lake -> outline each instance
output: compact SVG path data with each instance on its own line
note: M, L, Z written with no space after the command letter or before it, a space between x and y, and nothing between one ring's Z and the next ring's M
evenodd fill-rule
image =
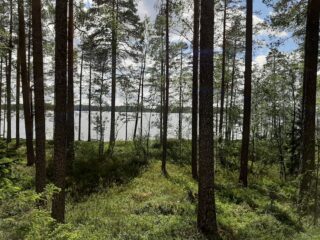
M150 120L150 138L159 138L160 133L158 128L159 124L159 113L147 112L143 114L143 134L147 135ZM117 140L125 140L126 133L125 118L125 113L116 112L116 132ZM177 138L178 134L178 127L179 113L170 113L168 121L168 138ZM183 116L182 130L183 138L187 139L191 139L191 113L184 113ZM46 137L48 140L53 139L54 116L53 111L46 111ZM81 140L88 140L88 111L82 111L81 124ZM128 113L128 140L132 139L134 130L135 120L135 113ZM103 119L105 122L105 126L104 137L105 141L109 141L110 123L110 112L103 112ZM91 139L98 139L98 136L95 123L99 112L92 112L91 119ZM24 121L23 116L23 111L20 111L20 138L24 139L25 137ZM78 139L79 124L78 123L79 113L77 110L74 115L75 119L75 139ZM12 111L12 132L12 138L15 138L16 126L15 113ZM139 118L137 133L139 137L140 132L140 119ZM1 135L3 135L3 120L2 118L1 127ZM2 112L2 117L4 116Z

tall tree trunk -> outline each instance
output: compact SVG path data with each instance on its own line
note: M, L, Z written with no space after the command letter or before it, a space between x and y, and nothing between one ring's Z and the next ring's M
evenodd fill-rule
M183 72L182 74L183 62L183 49L181 46L180 53L180 68L179 85L179 115L178 130L179 148L179 156L181 160L182 154L182 124L183 118L182 120L183 114L183 100L182 93L183 95L182 88L182 78Z
M36 145L36 191L39 193L43 191L46 183L46 157L45 146L46 142L45 127L45 113L44 90L43 65L43 44L41 17L41 0L32 0L32 18L33 60L34 84L35 106L35 123Z
M141 91L142 81L142 66L141 68L141 74L139 82L138 92L138 96L136 109L135 124L133 136L133 140L137 139L136 138L137 131L138 125L139 114L140 98Z
M109 151L108 149L109 154L112 154L115 143L115 119L116 89L116 80L117 60L117 32L118 4L117 0L113 0L112 5L113 3L112 20L112 37L111 41L112 51L112 76L111 97L111 113L110 130Z
M103 101L103 97L104 79L104 72L105 64L103 61L102 66L101 80L100 87L99 104L99 127L100 131L99 142L99 158L101 161L104 154L104 133L103 116L103 105L102 107Z
M6 138L6 134L5 136L6 132L6 109L4 109L3 114L4 114L3 121L3 138ZM7 77L8 75L7 76L8 64L8 58L6 55L5 60L5 71L6 79L7 81ZM4 93L4 100L5 98L4 102L6 102L7 97L6 96L7 92L5 88Z
M90 61L89 74L89 94L88 99L89 103L88 120L88 142L92 141L91 140L91 107L92 91L92 64Z
M19 49L21 69L22 90L23 96L24 115L25 123L26 141L27 149L27 165L30 166L34 164L34 153L32 137L33 133L32 124L31 104L29 91L30 89L27 72L26 45L25 27L24 10L24 4L23 0L19 0L18 3L19 25Z
M145 75L146 61L147 53L147 49L145 49L145 52L143 58L142 77L141 75L141 96L140 113L141 117L140 124L140 140L142 140L143 134L143 120L144 96L144 81Z
M81 141L81 128L82 112L82 93L83 77L83 58L84 60L83 50L82 53L80 67L80 82L79 95L80 99L79 106L79 115L78 124L79 128L78 135L78 141Z
M28 38L27 63L27 76L29 88L29 96L31 115L31 130L32 128L31 135L31 141L33 141L33 133L34 125L33 118L34 120L33 103L33 87L31 81L31 44L32 40L31 35L31 19L31 0L28 0L28 5L29 9L28 14L28 25L27 23L28 29Z
M2 92L3 88L2 87L3 83L2 79L3 77L3 57L1 57L0 62L0 136L1 138L2 128L2 98L3 90Z
M253 30L252 26L253 12L253 0L247 0L246 26L246 42L245 65L245 72L244 95L244 101L243 124L243 131L241 151L241 162L239 182L243 184L244 188L248 186L248 162L249 148L250 134L251 112L251 90L252 68L252 34Z
M220 105L220 116L219 127L218 148L219 160L223 166L226 164L222 145L223 144L222 140L223 132L222 134L223 127L224 111L225 91L225 82L226 62L226 28L227 8L227 0L224 0L224 7L223 28L223 35L222 56L222 71L221 84Z
M129 141L128 140L128 94L126 91L125 103L126 104L125 109L125 142ZM125 90L127 91L129 90Z
M7 143L11 142L11 80L12 60L12 51L13 45L12 41L13 23L13 5L12 0L10 0L10 14L9 33L9 44L8 49L9 47L8 58L7 72L6 83L6 94L7 102L6 100L7 120L7 134L6 139L7 137Z
M302 177L300 185L300 200L308 199L310 195L313 171L315 170L315 124L316 102L317 76L318 55L319 33L319 22L320 2L317 0L310 0L308 5L307 16L305 47L304 77L303 85L304 89L303 94L304 103L303 101L303 122L302 157L301 173Z
M20 65L21 67L20 60L20 52L18 47L17 52L17 58L16 65L17 63L16 82L16 147L17 149L20 145L20 78L21 74Z
M209 0L201 0L200 39L200 80L199 103L199 174L199 185L198 220L198 228L210 239L214 239L218 236L215 206L214 177L213 126L213 33L214 35L213 28L214 8L213 1Z
M194 0L194 19L193 52L193 66L192 89L192 176L194 179L198 179L198 84L199 78L198 80L199 72L199 21L200 7L199 0Z
M228 120L229 124L228 124L226 136L226 140L230 141L231 137L231 131L233 128L233 121L232 117L233 113L233 102L235 98L234 94L235 82L236 61L237 49L237 39L235 39L234 44L233 54L232 67L231 80L230 99L230 104L229 109Z
M164 67L164 46L164 40L163 28L161 31L161 48L160 53L161 61L161 65L160 78L161 76L160 83L160 121L160 145L162 148L163 144L163 119L164 101L164 84L165 86L164 80L164 76L165 72Z
M319 183L319 179L320 155L320 149L319 140L318 138L317 145L317 158L316 171L315 188L315 192L314 203L315 201L314 207L314 211L313 222L314 226L317 226L318 222L319 214L319 205L318 201L319 197L319 191L318 187ZM320 120L318 116L317 118L317 134L319 137L319 120Z
M67 97L67 1L63 0L56 0L56 5L55 28L56 33L55 44L55 92L54 131L54 184L61 189L59 193L54 194L52 206L52 217L59 222L64 222L65 216L65 187L66 165L66 115L67 107L66 109Z
M74 48L73 44L74 38L74 27L73 23L74 21L74 17L73 0L69 0L68 13L69 11L68 32L68 57L67 62L68 60L67 87L67 143L67 170L72 173L73 164L75 155L74 152ZM81 127L78 131L80 132Z
M169 74L170 70L169 61L169 54L170 48L169 43L170 45L169 38L169 10L170 4L169 0L166 0L166 71L165 92L165 102L163 120L163 138L162 159L162 175L167 176L166 164L167 158L167 139L168 123L169 103L169 90L170 78Z
M299 167L299 159L296 155L297 146L295 142L296 142L296 132L297 112L297 108L295 80L295 75L292 70L290 73L292 80L291 84L292 94L293 108L292 113L291 132L291 144L290 142L291 147L290 152L291 152L290 159L290 165L289 172L292 176L293 175L298 172L297 171Z

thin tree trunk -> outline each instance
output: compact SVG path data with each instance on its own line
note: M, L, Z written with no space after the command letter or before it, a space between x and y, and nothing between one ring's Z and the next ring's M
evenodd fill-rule
M295 174L297 171L299 167L299 159L298 161L296 160L297 158L295 155L296 149L296 145L295 143L296 139L296 135L295 128L296 124L297 112L295 86L295 77L293 72L291 72L292 79L291 86L292 92L293 110L293 115L291 125L291 151L290 162L291 160L289 171L291 175Z
M12 60L12 51L13 45L12 41L13 23L13 5L12 0L10 0L10 10L9 37L8 63L7 66L6 91L6 95L7 101L6 100L7 119L7 143L11 142L11 80Z
M36 190L38 193L43 192L46 182L46 156L45 147L46 143L45 126L45 113L44 90L43 65L43 44L41 17L41 0L32 0L32 24L33 46L33 60L34 84L35 106L35 123L36 145Z
M313 223L315 227L318 223L318 204L319 206L318 200L319 196L318 191L319 191L318 187L319 183L319 179L320 155L320 149L319 140L318 138L317 149L317 157L316 174L315 191L315 197L314 212L314 216ZM319 121L319 117L317 117L317 134L319 138Z
M230 141L231 135L231 131L233 128L233 121L232 117L233 109L234 94L235 76L236 64L237 46L237 39L235 39L234 44L232 66L231 82L230 97L230 102L228 118L229 118L228 122L229 122L227 129L226 139L229 141Z
M223 148L222 143L223 145L222 139L223 132L222 134L223 127L224 111L225 90L225 81L226 61L226 28L227 8L227 0L224 0L224 8L223 27L223 35L222 56L222 73L221 84L220 105L220 116L219 127L218 148L219 159L222 165L226 165L225 156L224 158Z
M17 62L16 60L17 65L16 82L16 147L17 149L20 145L20 78L21 74L20 65L21 67L20 60L20 53L19 48L18 46L17 53Z
M164 101L164 80L164 71L165 73L164 66L164 57L163 55L164 51L164 47L163 38L164 38L163 34L163 30L162 28L161 35L161 51L160 55L161 59L161 66L160 77L161 75L160 84L160 105L160 145L162 148L163 144L163 119Z
M125 102L126 106L125 107L125 142L129 141L128 140L128 95L126 92Z
M74 27L73 23L74 21L74 17L73 0L69 0L68 13L69 11L68 32L68 56L67 63L68 61L67 86L67 142L67 171L72 173L73 164L75 155L74 150L74 48ZM78 131L80 132L81 127ZM81 78L80 81L81 83Z
M63 0L56 0L56 6L55 27L56 33L55 44L55 100L54 123L55 123L54 130L54 157L53 161L54 165L54 184L61 189L59 193L54 194L52 205L52 217L59 222L64 222L65 218L65 187L66 165L66 115L67 107L66 109L67 97L67 1Z
M3 57L1 57L0 62L0 136L1 138L2 128L2 95L3 93L2 91L3 87L2 89L3 81L2 82L3 74Z
M88 120L88 142L92 141L91 140L91 106L92 90L92 64L90 61L89 74L89 94L88 99L89 103Z
M140 140L142 140L143 134L143 116L144 100L144 81L145 75L146 61L147 53L147 49L145 49L145 51L143 59L142 75L141 78L141 97L140 114L141 118L140 123Z
M179 85L179 115L178 130L179 148L179 156L181 160L182 154L182 116L183 112L182 99L182 76L183 58L183 48L181 48L180 51L180 68Z
M104 154L104 132L103 117L103 105L102 107L103 101L103 97L104 79L104 71L105 63L102 64L101 82L100 88L99 103L99 126L100 130L99 145L99 158L101 161Z
M201 17L200 22L201 26L200 31L200 71L199 112L199 139L199 189L198 193L199 197L198 208L198 220L197 218L198 228L210 239L214 239L218 236L215 205L214 176L213 125L213 33L214 5L212 0L201 0Z
M138 124L139 112L140 101L140 97L142 82L142 67L141 70L141 74L139 82L138 93L137 105L136 109L135 124L133 136L133 140L137 139L136 138Z
M83 82L82 84L83 76L83 62L84 56L82 51L82 53L80 67L80 82L79 95L80 99L79 104L79 115L78 124L79 128L78 133L78 141L81 141L81 126L82 110L82 86Z
M320 2L317 0L310 0L308 5L307 20L306 30L305 51L304 74L303 88L304 86L303 97L304 100L303 105L303 128L302 151L302 160L301 173L302 177L300 185L300 200L307 199L309 198L310 194L308 193L310 189L312 181L312 174L315 168L315 123L316 101L317 76L319 33L319 22Z
M23 96L24 115L25 123L26 141L27 149L27 165L30 166L34 164L34 153L32 137L33 133L32 124L32 120L30 95L29 93L30 87L28 79L27 71L26 46L25 26L24 13L24 4L23 0L18 0L19 26L19 49L21 69L22 90Z
M33 105L33 87L31 81L31 44L32 40L31 35L31 12L31 0L28 0L29 11L28 12L29 16L28 17L28 49L27 54L28 52L27 59L27 76L29 88L29 96L31 115L31 130L32 128L31 135L31 141L33 141L34 118Z
M117 60L117 26L118 4L117 0L113 0L112 2L113 6L112 17L112 38L111 42L112 50L112 74L111 99L111 114L110 129L110 133L109 148L108 152L112 155L113 150L115 143L115 119L116 89L116 80Z
M3 138L6 138L6 109L4 109L3 114L4 114L3 121ZM7 81L7 76L8 62L8 58L6 55L5 60L5 71L6 79ZM4 99L5 99L4 101L5 103L7 98L6 95L7 92L5 88L4 93Z
M192 176L194 179L198 179L198 85L199 77L198 79L199 73L199 21L200 7L199 0L194 0L194 24L193 47L193 67L192 90Z
M161 170L162 168L162 175L167 176L166 164L167 160L167 138L168 122L169 102L169 90L170 78L169 73L170 69L169 62L169 54L170 48L169 43L170 45L169 38L169 8L170 4L169 0L166 0L166 71L165 92L165 104L164 108L163 125L163 138L162 159L162 165Z
M243 130L242 142L241 151L241 161L239 182L245 187L249 186L248 185L248 160L249 150L250 134L251 112L251 90L252 68L252 34L253 30L252 26L253 12L253 0L247 0L246 31L246 42L245 65L245 78L244 95Z

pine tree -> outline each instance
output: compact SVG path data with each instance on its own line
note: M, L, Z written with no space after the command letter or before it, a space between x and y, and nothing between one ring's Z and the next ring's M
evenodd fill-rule
M52 217L59 222L64 222L65 218L65 187L66 165L66 114L67 108L66 109L67 98L67 1L63 0L56 0L56 5L55 28L56 33L55 44L55 94L54 139L54 184L60 188L60 192L53 195L52 210Z

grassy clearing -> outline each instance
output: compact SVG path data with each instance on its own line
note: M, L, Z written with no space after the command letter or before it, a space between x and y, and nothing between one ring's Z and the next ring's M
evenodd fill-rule
M36 195L33 190L33 181L34 169L25 167L25 160L17 160L13 165L6 184L1 184L0 199L0 239L28 239L33 240L52 239L74 239L78 240L113 239L205 239L196 229L197 184L191 177L189 165L174 161L168 164L169 178L164 178L161 174L160 162L156 159L159 153L156 147L151 148L150 154L151 160L142 162L136 147L132 144L119 143L113 162L105 160L100 162L94 157L97 149L95 144L82 143L77 145L75 169L73 176L69 177L69 195L67 203L67 224L57 224L50 217L50 198L55 190L50 184L45 194L41 196ZM256 164L255 170L250 176L250 186L247 190L237 186L238 170L222 169L218 166L216 173L216 193L217 214L221 238L227 240L315 240L320 239L320 229L310 229L306 218L300 221L296 212L296 183L289 181L285 183L280 180L277 167L265 168ZM47 199L47 207L39 209L35 207L35 201L40 197ZM23 158L25 149L23 147L15 151L10 154L17 159ZM77 182L81 183L79 187L75 188Z

